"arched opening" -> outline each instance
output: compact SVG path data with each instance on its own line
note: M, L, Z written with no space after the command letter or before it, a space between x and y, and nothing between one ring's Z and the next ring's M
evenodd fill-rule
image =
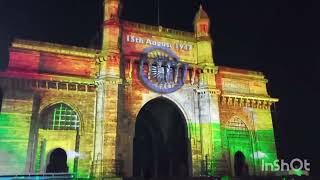
M230 170L232 170L231 174L235 176L245 176L250 174L250 169L253 170L254 166L254 159L252 159L253 147L253 145L251 135L249 130L244 122L240 119L236 117L234 117L227 122L224 127L224 148L227 150L229 158L229 162Z
M189 174L190 163L188 161L191 154L190 149L190 145L187 134L186 120L178 107L171 101L165 98L157 98L152 100L142 107L136 119L135 134L133 145L133 176L157 177L180 176L188 176Z
M41 114L40 128L42 129L53 130L79 130L80 124L80 120L78 115L76 111L75 111L69 106L63 103L59 103L54 105L53 105L44 110Z
M67 166L67 172L77 173L78 165L79 152L80 136L80 118L77 112L72 108L68 105L63 103L58 103L45 108L40 114L38 136L38 141L36 163L36 172L48 172L48 166L51 167L51 171L49 167L49 169L52 173L52 169L55 165L53 164L61 161L65 159L63 154L65 154ZM53 165L49 166L51 162ZM49 150L53 150L50 153ZM62 166L61 168L66 169Z

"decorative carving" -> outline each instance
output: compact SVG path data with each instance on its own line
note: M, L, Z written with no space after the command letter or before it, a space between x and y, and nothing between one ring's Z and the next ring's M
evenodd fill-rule
M166 48L162 47L152 46L152 47L145 49L142 58L140 62L139 71L139 75L145 86L154 91L160 93L170 93L175 91L181 88L184 84L187 74L187 69L188 65L180 62L178 57L170 50Z
M96 88L97 86L97 91L99 91L104 90L105 86L105 81L102 79L98 79L100 80L96 80L95 82Z
M99 63L106 61L105 57L101 55L97 54L95 57L96 62Z
M32 79L34 80L25 79L5 78L0 78L0 86L5 87L11 89L26 89L24 90L33 89L53 89L58 90L77 91L88 92L92 92L95 90L96 86L95 84L91 83L68 82L49 80L38 80Z
M109 61L115 61L115 62L119 60L119 58L117 54L109 53L111 54L105 55L101 53L102 54L96 54L95 58L96 62L96 63L100 64L98 63Z
M274 98L262 97L241 96L235 95L229 95L223 94L220 101L222 105L235 106L244 107L248 107L262 109L268 109L273 103L278 102L278 99Z

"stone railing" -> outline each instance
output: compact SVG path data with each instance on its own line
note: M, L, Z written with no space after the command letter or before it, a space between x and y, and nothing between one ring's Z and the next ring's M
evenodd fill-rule
M152 32L177 36L188 38L195 38L195 34L193 32L189 32L183 31L167 28L161 27L163 26L153 26L144 24L129 22L130 21L125 21L122 23L126 26L124 27L131 27L136 28L140 30L144 30Z

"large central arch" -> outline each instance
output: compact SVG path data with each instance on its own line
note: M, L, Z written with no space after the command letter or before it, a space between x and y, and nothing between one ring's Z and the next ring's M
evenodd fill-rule
M135 128L135 134L133 144L133 176L140 176L162 177L171 176L188 176L190 173L191 165L190 161L191 157L191 149L188 137L187 127L185 118L178 106L167 98L160 97L150 101L143 106L137 116Z

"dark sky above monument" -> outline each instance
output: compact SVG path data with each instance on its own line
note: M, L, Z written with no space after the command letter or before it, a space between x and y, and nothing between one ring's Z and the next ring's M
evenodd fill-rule
M320 26L319 22L320 16L320 2L316 0L236 0L206 0L202 2L204 8L208 13L211 19L211 32L214 43L215 64L220 65L263 71L269 81L268 86L270 95L281 99L274 112L274 124L276 132L276 139L280 158L292 159L296 157L305 158L311 161L312 173L319 174L316 170L320 167L320 148L318 144L320 118L319 114L320 90L319 80L320 76ZM87 47L93 43L99 33L102 21L102 0L9 0L0 0L0 57L1 67L5 68L8 57L8 48L13 38L18 38L66 44ZM199 7L199 1L193 0L160 0L160 26L189 31L193 30L193 18ZM123 6L121 16L124 19L157 26L157 0L123 0Z

